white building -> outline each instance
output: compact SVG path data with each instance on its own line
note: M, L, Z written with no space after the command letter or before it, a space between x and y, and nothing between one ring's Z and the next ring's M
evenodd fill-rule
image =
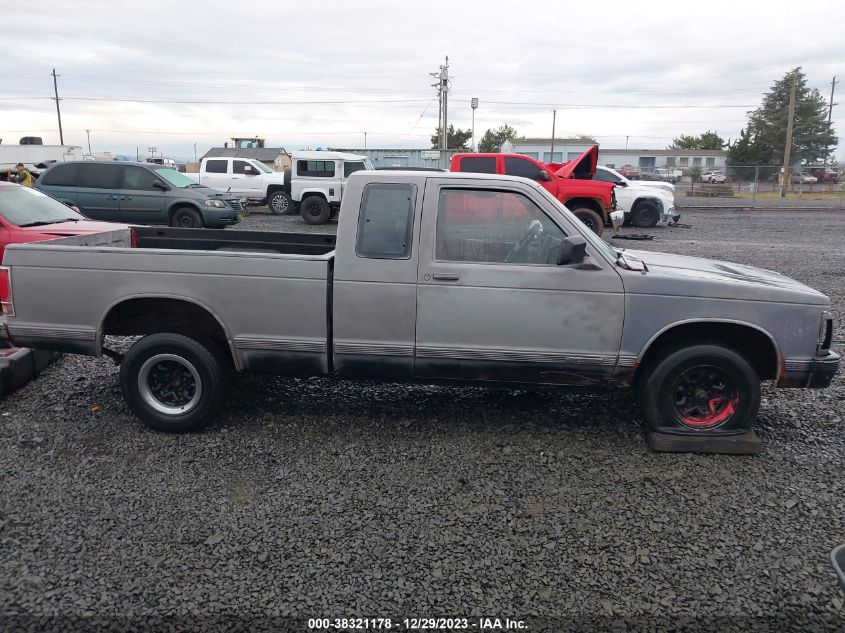
M727 152L720 150L680 150L658 149L616 149L599 147L599 164L613 168L619 168L625 166L634 166L645 172L651 172L658 168L673 167L684 170L695 167L705 170L712 169L724 169L726 165ZM502 153L517 153L524 154L542 162L563 162L575 158L595 144L583 139L555 139L552 153L552 139L531 138L506 141L501 148Z

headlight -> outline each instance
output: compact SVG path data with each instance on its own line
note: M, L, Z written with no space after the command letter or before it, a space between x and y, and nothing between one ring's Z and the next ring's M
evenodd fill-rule
M204 201L204 205L209 207L218 208L227 208L228 205L223 201L218 199L208 199Z

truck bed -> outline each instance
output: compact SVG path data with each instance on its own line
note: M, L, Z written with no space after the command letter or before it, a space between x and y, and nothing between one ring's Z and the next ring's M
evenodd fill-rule
M135 248L238 252L291 254L296 255L326 255L335 249L336 237L332 235L324 235L297 233L281 233L254 231L235 231L219 229L187 229L137 226L132 228L134 236L133 244Z

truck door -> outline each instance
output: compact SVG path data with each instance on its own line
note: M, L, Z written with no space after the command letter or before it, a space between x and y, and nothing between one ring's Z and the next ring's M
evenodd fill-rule
M491 181L451 181L433 178L427 181L420 235L414 372L417 377L587 386L599 384L610 376L617 362L624 316L624 299L622 281L610 262L588 241L588 259L581 265L557 265L557 254L562 238L580 233L554 205L529 186L511 182L505 190Z
M244 160L238 160L236 159L232 161L233 180L232 191L239 194L252 198L264 198L263 185L263 179L260 171L248 162Z
M358 218L342 218L339 227L332 296L334 368L339 375L392 378L411 378L413 374L414 335L416 310L417 249L412 240L419 222L422 194L421 187L413 183L365 183L364 179L353 179L346 191L347 200L361 200Z

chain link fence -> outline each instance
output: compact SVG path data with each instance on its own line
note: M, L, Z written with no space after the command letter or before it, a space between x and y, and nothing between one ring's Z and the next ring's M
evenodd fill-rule
M833 169L794 170L785 180L780 166L729 166L724 168L708 169L685 169L681 177L675 179L676 201L680 206L738 206L755 208L776 207L786 207L795 208L804 207L845 209L845 175ZM643 179L669 180L656 174L642 174Z

